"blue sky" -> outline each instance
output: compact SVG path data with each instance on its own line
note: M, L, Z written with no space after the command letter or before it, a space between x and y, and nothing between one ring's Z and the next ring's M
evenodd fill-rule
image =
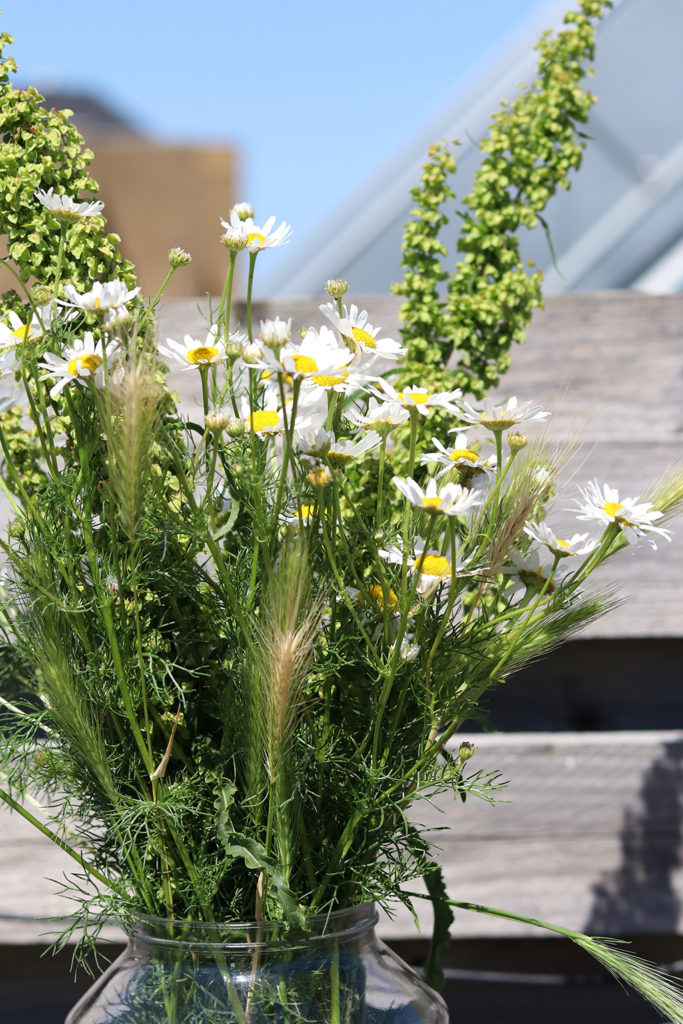
M272 213L294 225L295 238L313 234L337 207L380 170L490 62L529 26L543 27L550 0L346 0L342 3L306 0L234 2L230 0L164 0L118 0L114 5L87 0L4 0L0 28L16 37L11 50L19 66L18 84L92 90L152 136L167 141L209 141L233 144L240 153L241 198L252 201L261 220Z

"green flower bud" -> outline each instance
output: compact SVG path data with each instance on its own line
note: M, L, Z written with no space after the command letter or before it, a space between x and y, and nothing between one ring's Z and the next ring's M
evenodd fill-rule
M168 256L170 268L174 269L186 266L191 262L191 254L181 248L175 247L170 250Z
M332 298L340 298L344 296L348 289L348 281L341 279L330 279L326 281L325 290Z

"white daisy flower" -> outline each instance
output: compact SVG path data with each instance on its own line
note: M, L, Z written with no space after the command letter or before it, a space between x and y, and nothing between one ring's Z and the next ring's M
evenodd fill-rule
M259 340L264 345L270 348L278 349L283 345L291 340L291 317L285 321L276 316L275 319L269 319L260 322Z
M0 349L12 348L27 341L34 341L42 337L52 324L55 311L55 303L52 301L38 308L28 321L24 321L14 310L8 313L9 324L0 323Z
M663 513L653 508L651 502L638 502L638 498L619 498L618 490L606 484L601 489L598 480L593 480L584 488L579 488L583 498L583 503L576 498L576 507L570 511L579 511L577 518L581 520L596 520L606 526L613 523L620 527L629 544L636 544L642 539L655 550L656 542L647 533L656 533L670 541L671 531L654 526L654 522L662 517Z
M262 437L274 434L282 433L285 429L285 419L274 395L273 394L262 408L251 411L248 398L244 395L241 400L241 417L245 424L246 432L252 432Z
M327 318L341 335L351 343L351 347L365 353L369 353L376 359L397 359L405 354L405 350L398 341L391 338L378 337L381 328L375 327L368 322L368 314L366 310L361 310L353 303L348 310L343 306L343 317L339 315L335 302L331 302L320 305L320 310Z
M217 329L214 324L208 333L204 343L188 334L184 336L183 342L177 342L170 338L166 338L166 345L159 345L160 353L175 360L185 369L213 365L227 359L227 354L225 345L222 339L217 338Z
M436 479L429 479L426 492L411 477L404 480L394 475L392 482L411 503L431 515L445 514L451 516L464 514L482 503L482 496L456 483L447 483L439 494Z
M274 372L301 379L314 379L318 376L334 376L346 371L353 357L353 353L339 343L333 332L328 328L323 326L319 331L309 329L301 340L283 345L277 354L267 348L263 353L263 362L265 367Z
M276 247L288 243L292 232L291 226L284 222L274 229L276 219L273 215L261 226L255 224L252 217L242 218L233 211L230 216L230 223L222 222L223 226L227 229L238 227L242 225L246 233L247 239L246 247L250 253L256 253L266 248Z
M533 549L523 555L514 550L510 551L509 556L512 566L507 566L500 570L511 578L511 583L503 592L502 597L510 603L514 603L526 594L529 589L535 592L540 591L545 585L554 567L554 559L542 563L538 549ZM561 575L555 570L553 580L546 586L546 594L553 594Z
M360 590L352 587L346 587L348 594L354 602L366 608L378 608L383 611L384 605L384 590L380 584L369 584ZM398 609L399 601L398 596L393 589L389 586L387 595L390 612L394 612Z
M382 400L400 404L409 409L416 409L422 415L428 415L433 408L441 408L459 416L460 409L453 403L463 395L460 388L449 392L433 392L426 388L413 386L398 391L387 381L382 380L381 385L381 390L370 389L375 396Z
M123 281L115 279L108 282L96 281L89 292L81 294L70 284L64 285L65 304L90 312L104 312L124 305L133 299L140 291L140 286L129 290Z
M47 191L40 189L34 193L36 199L51 213L59 220L63 222L72 222L84 218L92 217L101 214L105 204L101 201L83 202L77 202L65 195L54 195L52 186Z
M402 403L387 401L380 402L376 399L371 398L365 413L352 409L347 412L347 418L356 426L364 429L369 428L375 429L381 434L386 434L396 426L406 422L410 415L407 408Z
M332 431L328 432L324 427L320 427L315 430L295 433L295 443L300 453L315 458L321 458L327 454L335 440L335 433Z
M281 513L280 520L287 525L300 526L308 526L316 516L320 516L322 509L316 504L302 504L292 513Z
M598 541L594 539L588 540L589 533L575 534L567 539L558 538L554 531L544 522L527 524L524 528L524 532L534 540L546 546L554 556L562 558L570 556L583 556L594 550L598 546Z
M94 378L97 385L101 386L103 380L105 357L108 365L115 356L118 346L116 341L108 342L104 349L102 340L95 341L91 332L86 332L83 339L75 339L73 346L64 349L61 357L49 352L45 353L45 359L37 365L47 371L41 379L53 378L57 381L50 390L50 397L55 397L69 384L74 382L86 386L86 378Z
M426 550L423 539L417 536L414 541L413 555L408 557L408 566L419 573L417 592L422 599L429 597L440 584L450 582L452 574L452 563L449 557L434 549ZM379 555L392 564L402 565L403 560L403 553L401 548L395 544L384 549L379 549ZM456 557L456 572L462 564Z
M328 459L335 465L341 465L347 462L360 457L377 448L381 444L382 438L376 431L369 431L362 439L333 440L328 451Z
M502 402L497 405L489 398L484 399L482 410L475 409L469 402L463 400L461 404L460 416L467 422L481 425L494 432L500 432L520 423L544 421L551 414L529 401L518 403L516 396L512 396L507 402Z
M233 205L230 212L231 218L233 214L241 222L254 217L254 210L252 204L246 201L244 202L239 202Z
M420 646L416 644L411 643L407 637L404 637L401 642L399 653L401 659L409 663L416 661L420 652ZM395 643L391 646L390 651L394 652L395 646Z
M437 480L455 467L462 467L481 471L489 474L495 472L496 456L486 457L475 451L468 446L468 440L466 432L457 432L454 446L447 448L435 437L431 439L439 451L422 454L421 461L422 466L432 462L436 462L446 467L437 474Z

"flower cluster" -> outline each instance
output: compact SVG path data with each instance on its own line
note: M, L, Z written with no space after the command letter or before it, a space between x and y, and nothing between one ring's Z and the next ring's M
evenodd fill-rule
M608 602L583 586L591 573L625 544L671 537L660 521L681 496L680 487L663 500L622 498L612 487L590 482L573 502L577 518L597 525L595 533L561 530L552 503L560 456L532 431L550 415L531 401L470 402L460 389L440 390L422 378L396 388L389 380L404 354L403 345L372 322L370 311L342 303L345 282L327 282L332 301L320 306L321 322L295 327L288 315L253 323L249 292L244 324L234 322L232 288L236 259L247 252L250 289L260 253L289 241L290 227L271 218L257 226L249 204L239 204L222 223L228 262L224 292L204 336L156 340L138 290L119 279L93 281L85 291L65 284L43 305L30 304L0 321L0 370L33 421L36 437L31 474L11 435L22 416L0 411L0 431L7 485L22 507L7 544L13 577L15 641L35 670L34 710L20 713L59 739L60 772L69 811L83 807L82 832L98 849L87 871L138 908L167 917L279 917L322 912L374 896L399 899L406 879L427 869L428 847L402 823L410 802L443 789L488 791L495 781L464 772L468 756L444 757L447 744L496 683L607 609ZM165 376L168 366L194 376L203 418L181 416ZM180 250L170 258L171 273L190 261ZM54 212L73 209L63 196ZM424 431L435 434L421 451Z

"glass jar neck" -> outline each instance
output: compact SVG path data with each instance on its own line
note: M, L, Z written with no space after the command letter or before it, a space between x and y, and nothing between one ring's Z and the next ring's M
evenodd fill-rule
M303 928L284 921L244 922L197 922L158 918L142 915L134 919L128 929L129 940L138 953L160 954L165 950L179 953L184 949L196 956L203 952L210 956L220 949L223 954L250 955L257 951L265 953L310 948L312 944L321 951L332 944L338 949L353 947L357 949L374 940L374 928L379 917L374 903L362 905L307 918Z

